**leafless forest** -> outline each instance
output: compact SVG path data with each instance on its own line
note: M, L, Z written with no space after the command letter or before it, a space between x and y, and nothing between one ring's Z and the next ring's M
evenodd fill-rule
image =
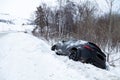
M109 46L109 49L117 48L115 52L119 51L120 43L120 17L119 10L113 11L114 3L115 0L105 0L108 6L108 10L109 10L107 13L99 14L99 7L97 7L97 5L89 1L87 1L83 3L75 3L71 1L67 0L66 3L63 4L62 0L58 0L59 4L58 7L57 7L53 9L49 7L45 4L43 4L38 7L37 6L37 10L35 13L35 18L34 22L36 26L32 32L35 36L40 37L44 37L47 41L52 40L57 41L65 39L73 39L71 38L85 40L93 42L100 46L103 50L104 50L106 46ZM108 54L109 56L109 53Z

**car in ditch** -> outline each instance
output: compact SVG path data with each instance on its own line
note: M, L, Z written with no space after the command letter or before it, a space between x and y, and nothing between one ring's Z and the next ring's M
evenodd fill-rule
M54 52L58 55L68 56L70 60L71 59L75 61L79 61L83 63L88 63L100 68L105 69L106 69L106 56L99 47L95 44L91 42L80 40L70 40L66 41L62 40L64 41L60 41L52 46L51 49L52 51L56 51Z

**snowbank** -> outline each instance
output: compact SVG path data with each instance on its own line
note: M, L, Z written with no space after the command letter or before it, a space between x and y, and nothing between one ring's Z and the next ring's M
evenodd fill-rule
M59 61L51 55L50 46L48 46L45 42L34 37L30 35L22 33L12 33L5 36L0 39L0 74L0 80L59 80L57 79L63 80L65 78L67 80L69 80L73 78L79 78L76 76L79 76L79 73L71 69L71 70L66 67L63 63ZM84 77L78 77L85 80ZM73 73L74 73L74 75L70 74Z
M33 30L34 28L34 26L32 25L15 25L3 23L0 23L0 33L3 32L11 32L9 31L13 32L14 30L14 32L21 31L26 31L27 32L28 31L29 32Z
M117 71L117 70L113 72L111 71L103 70L95 67L89 64L84 64L79 62L75 62L71 60L70 60L66 57L62 56L58 56L53 53L50 49L50 47L47 43L47 42L36 38L31 35L19 32L15 33L9 33L1 37L0 38L0 80L120 80L119 74L114 73ZM118 68L119 69L120 71L120 68Z
M33 30L34 28L34 26L32 25L27 25L31 23L31 21L26 19L15 17L8 14L1 14L0 12L0 20L2 20L6 21L7 22L2 22L0 21L0 33L2 32L6 32L10 31L8 32L12 31L10 32L16 31L14 32L20 31L24 31L29 32ZM12 24L9 23L10 21L11 23Z

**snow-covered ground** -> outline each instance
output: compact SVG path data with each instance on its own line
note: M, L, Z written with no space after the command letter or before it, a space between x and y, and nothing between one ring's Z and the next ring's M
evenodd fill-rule
M16 23L17 21L15 19L15 23L16 24L9 24L0 22L0 80L120 80L120 66L114 67L107 67L110 69L106 70L101 69L89 64L84 64L80 62L76 62L68 59L68 57L64 56L59 56L50 50L51 46L52 45L49 45L47 41L40 39L39 39L28 33L24 33L24 31L30 31L32 30L34 26L30 25L24 25L18 24ZM8 20L9 19L10 21L13 17L11 18L4 18ZM23 23L24 22L19 22L18 20L19 23ZM1 16L2 20L4 17L2 18Z
M28 34L21 32L7 32L9 33L1 37L0 38L0 80L120 80L120 76L119 78L120 73L120 69L119 67L113 68L111 66L109 70L103 70L93 66L93 65L88 64L84 64L80 62L75 62L71 60L70 60L66 57L62 56L58 56L54 54L55 53L50 50L50 45L44 40L39 39L29 34Z
M1 33L11 32L15 31L13 32L20 31L32 31L34 27L33 25L27 25L30 23L29 20L21 18L17 18L11 15L7 14L0 14L0 20L3 20L7 22L0 22L0 34L1 32L0 36L3 34ZM9 22L6 21L9 21L13 23L14 24L10 24Z

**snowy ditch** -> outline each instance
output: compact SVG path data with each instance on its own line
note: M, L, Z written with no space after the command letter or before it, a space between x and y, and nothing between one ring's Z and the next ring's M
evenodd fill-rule
M88 64L84 64L80 62L75 62L71 60L70 60L66 57L62 56L58 56L54 54L55 53L50 50L50 45L48 45L46 41L42 40L39 39L31 35L20 32L15 32L17 33L0 33L3 36L1 37L0 38L0 80L120 80L120 76L119 78L120 72L120 67L111 67L109 68L111 69L107 70L100 69L92 65Z

